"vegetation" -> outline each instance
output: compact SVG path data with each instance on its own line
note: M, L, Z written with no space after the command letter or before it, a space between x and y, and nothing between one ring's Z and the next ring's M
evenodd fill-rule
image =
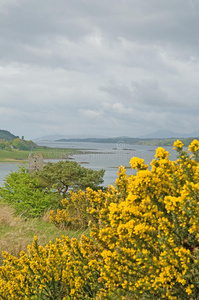
M137 174L127 177L124 167L120 167L115 187L111 186L104 190L94 191L90 188L72 195L76 208L81 207L76 215L77 219L82 217L84 212L89 220L90 228L90 235L81 237L80 241L64 236L60 239L42 246L36 237L27 250L22 252L18 258L4 251L4 263L0 270L0 299L11 300L15 299L50 300L95 299L126 300L143 299L190 300L199 299L199 206L199 141L195 140L189 146L190 154L183 150L183 143L179 141L174 142L174 148L179 153L176 161L169 161L169 153L162 148L158 148L154 159L151 163L151 170L145 163L143 159L132 157L131 162L131 167L137 170ZM68 215L63 213L59 222L67 220ZM85 200L87 209L85 213Z
M30 175L26 166L22 165L17 172L12 172L7 176L3 187L0 187L0 195L5 203L12 205L15 209L16 213L24 216L25 217L39 217L43 214L45 210L59 208L61 197L66 197L67 190L70 189L77 190L81 188L91 187L95 189L99 188L99 186L103 181L104 170L96 171L82 167L75 162L69 161L61 161L57 163L48 163L42 170Z
M13 140L11 144L11 145L14 149L23 150L31 150L36 148L37 146L34 142L30 141L26 141L22 139L18 138L17 138Z
M53 208L57 206L57 198L51 190L43 189L41 187L38 179L30 174L25 166L21 166L17 172L11 172L6 178L4 186L0 188L0 195L5 203L12 205L15 209L18 215L22 215L26 217L37 217L41 216L46 209Z
M119 146L117 148L121 150L125 148L125 144L140 145L162 146L172 146L176 139L177 138L140 138L122 137L117 137L113 138L89 138L79 139L75 138L67 139L61 139L57 141L66 142L83 142L102 143L113 143ZM191 138L182 138L181 140L185 146L187 146L196 138L192 137L189 137Z
M0 162L14 162L25 161L28 159L28 155L30 154L39 153L43 154L45 160L46 159L65 159L70 155L79 153L79 150L73 149L63 149L65 148L58 149L46 147L45 146L43 147L37 147L32 150L28 151L26 150L10 149L12 150L7 149L1 150L1 147L0 150ZM0 144L1 146L1 142Z
M3 130L0 129L0 140L9 141L11 141L15 139L15 138L19 138L18 137L10 133L9 131Z
M45 159L61 159L66 158L69 156L68 155L77 153L80 151L73 149L58 149L46 147L45 146L41 147L37 146L33 141L25 141L23 135L21 139L19 137L12 134L8 131L4 130L0 130L0 162L10 162L23 160L27 160L30 153L42 153Z
M140 141L136 144L143 145L160 146L172 146L176 139L174 138L151 138L149 139L140 139ZM182 138L181 140L184 145L184 146L188 146L195 138Z
M83 189L90 187L95 190L99 188L99 184L103 184L103 177L106 170L95 171L91 169L85 168L81 166L76 162L67 160L65 161L60 161L56 163L49 163L45 165L43 169L36 174L39 179L45 187L55 189L59 195L62 195L65 199L68 189L79 190L80 188Z
M26 251L28 245L31 244L35 235L38 237L38 243L44 246L50 241L55 242L57 238L61 238L62 235L66 235L72 238L73 237L79 239L84 230L64 230L57 228L53 225L49 223L49 214L48 210L40 219L35 218L33 219L25 219L20 216L16 217L14 209L11 207L0 202L0 265L3 265L3 260L2 251L6 251L15 256L19 258L21 251Z
M36 148L37 146L34 142L30 141L26 141L17 137L17 138L13 139L15 140L9 141L1 141L0 144L0 149L5 150L12 151L12 149L21 150L31 150Z

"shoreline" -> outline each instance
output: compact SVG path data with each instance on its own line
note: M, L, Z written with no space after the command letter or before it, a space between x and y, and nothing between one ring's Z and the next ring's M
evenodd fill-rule
M44 148L40 146L37 147L37 148L29 150L14 150L10 151L6 150L0 150L0 163L6 164L9 163L19 163L28 162L28 158L30 154L42 154L44 159L46 160L55 159L67 159L71 156L75 154L79 154L82 152L86 152L85 150L66 148L56 148L46 147Z

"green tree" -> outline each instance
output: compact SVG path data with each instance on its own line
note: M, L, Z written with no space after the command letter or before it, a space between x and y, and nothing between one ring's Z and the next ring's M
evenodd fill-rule
M3 142L0 142L0 149L5 150L11 150L11 146L9 142L7 141Z
M35 177L28 173L27 167L23 166L16 172L12 172L7 176L3 187L0 187L0 197L7 203L11 205L15 208L17 214L22 215L26 217L37 217L41 216L46 209L51 209L57 207L59 200L57 195L52 191L48 189L42 189L39 180Z
M68 161L60 161L56 163L50 163L46 164L42 170L36 173L36 175L40 180L43 186L56 189L57 193L65 197L68 190L69 189L77 190L81 189L85 190L88 186L89 187L95 190L99 189L99 185L103 183L103 177L106 170L93 171L95 170L85 168L81 166L76 162Z
M26 141L19 138L17 138L13 140L12 144L14 148L21 150L30 150L36 147L36 144L34 142L30 141Z

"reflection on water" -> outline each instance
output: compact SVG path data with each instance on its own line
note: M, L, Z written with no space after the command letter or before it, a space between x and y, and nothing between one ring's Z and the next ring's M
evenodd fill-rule
M90 143L72 142L74 143L58 142L60 143L54 142L41 141L36 144L54 148L56 152L59 151L55 149L62 148L89 149L87 153L75 155L74 154L71 158L79 163L83 166L87 168L91 168L95 170L105 169L106 171L104 177L104 186L114 183L117 177L118 166L122 165L125 166L130 167L130 159L134 156L145 159L145 163L150 164L155 155L155 151L157 147L152 146L132 145L124 144L122 141L116 144L108 143ZM0 163L0 184L1 186L6 175L8 175L11 170L15 172L18 168L17 164L6 164ZM171 160L176 160L176 152L170 147L163 147L169 151ZM136 173L131 169L127 169L127 175Z

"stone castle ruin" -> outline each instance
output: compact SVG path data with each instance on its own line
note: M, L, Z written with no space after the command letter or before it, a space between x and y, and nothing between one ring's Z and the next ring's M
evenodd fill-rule
M30 174L40 170L43 169L43 155L41 154L29 154L28 161L28 163L29 167L28 165L29 172Z

